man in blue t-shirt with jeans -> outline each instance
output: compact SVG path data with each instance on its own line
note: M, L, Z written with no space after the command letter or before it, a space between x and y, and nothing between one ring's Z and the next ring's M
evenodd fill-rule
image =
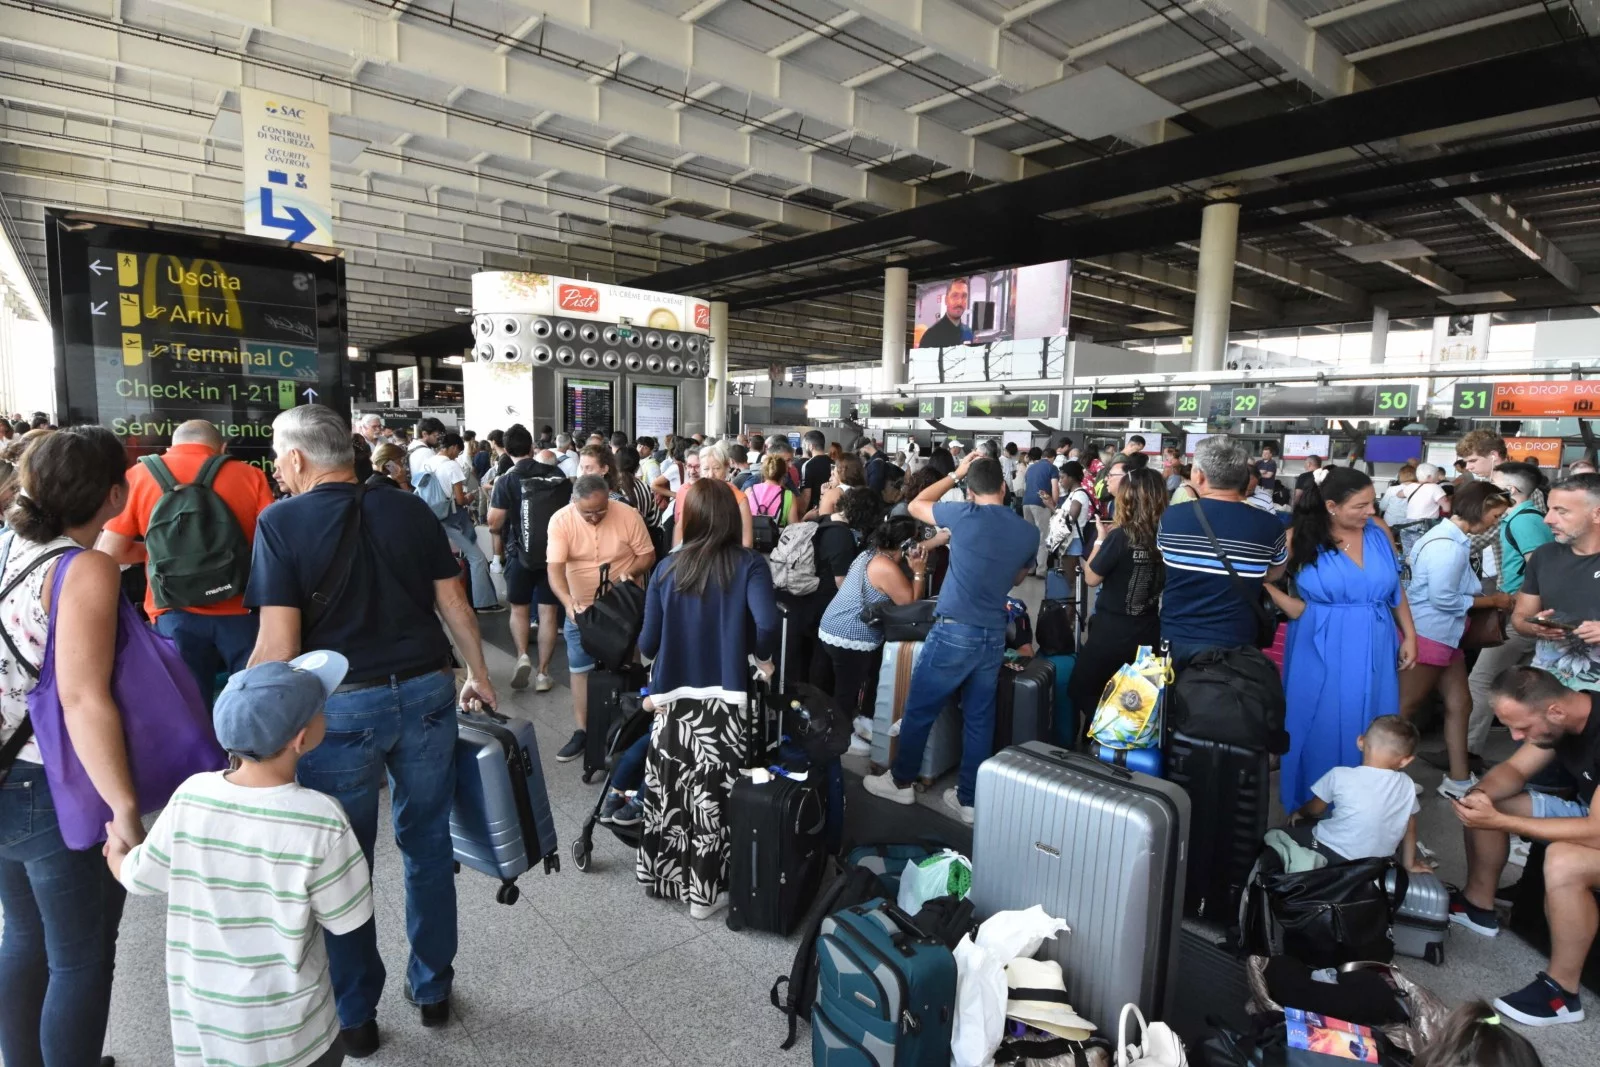
M1253 606L1260 598L1263 583L1281 577L1287 560L1285 529L1276 516L1244 503L1254 468L1248 449L1230 436L1218 434L1206 438L1196 448L1191 478L1200 499L1167 508L1160 523L1156 542L1167 571L1161 606L1161 636L1169 643L1174 665L1181 666L1203 650L1254 645L1258 613ZM1242 581L1243 594L1235 584L1196 513L1201 508L1226 558Z
M888 772L865 778L865 788L875 795L910 806L915 800L912 784L919 772L932 725L955 694L960 693L963 718L963 750L958 787L946 791L943 802L968 824L973 822L973 802L978 766L993 753L997 683L1004 654L1009 591L1030 573L1040 538L1039 531L1005 505L1005 485L999 461L969 452L951 475L932 484L908 505L913 519L950 530L950 562L936 610L936 621L916 663L901 722L898 755ZM964 479L969 502L938 503L941 497Z

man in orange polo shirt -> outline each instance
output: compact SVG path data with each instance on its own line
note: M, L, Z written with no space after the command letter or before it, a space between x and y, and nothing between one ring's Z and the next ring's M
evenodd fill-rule
M219 672L236 673L246 667L257 638L257 617L244 606L242 583L236 595L210 603L179 607L157 606L157 575L153 572L143 606L159 632L173 639L210 705ZM128 472L129 499L123 512L106 525L96 547L124 565L151 565L142 539L148 534L153 510L164 494L151 470L140 462ZM253 543L259 513L275 500L266 477L256 466L230 459L217 468L211 487L236 519L245 547ZM223 451L223 439L215 426L204 420L190 420L176 428L171 445L160 459L176 483L185 486L198 480L203 465Z

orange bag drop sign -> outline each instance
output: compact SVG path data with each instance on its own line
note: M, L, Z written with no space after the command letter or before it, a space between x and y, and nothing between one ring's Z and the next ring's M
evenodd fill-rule
M1600 412L1600 381L1528 381L1497 383L1494 387L1492 411L1495 416L1520 417L1593 417Z
M1560 466L1563 446L1562 438L1510 438L1505 441L1508 460L1533 463L1542 467L1556 468Z

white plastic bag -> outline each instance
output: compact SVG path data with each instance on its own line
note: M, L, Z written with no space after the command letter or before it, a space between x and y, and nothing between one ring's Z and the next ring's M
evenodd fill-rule
M967 858L956 851L946 849L914 865L907 865L900 879L897 904L904 913L914 917L928 900L949 895L965 898L971 886L971 864Z
M952 1039L952 1067L988 1067L1004 1035L1008 990L1004 967L1018 956L1033 957L1045 940L1070 931L1064 920L1048 916L1039 905L1027 909L999 912L980 925L976 940L964 938L954 951L958 971L956 1005Z

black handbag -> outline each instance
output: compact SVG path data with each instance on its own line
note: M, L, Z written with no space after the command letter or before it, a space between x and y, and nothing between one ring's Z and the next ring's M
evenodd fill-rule
M1288 955L1315 969L1359 961L1390 962L1394 953L1392 921L1409 888L1409 874L1389 857L1353 860L1303 872L1284 872L1275 852L1264 852L1248 888L1242 935L1251 955ZM1385 889L1389 871L1394 870L1394 894Z
M885 642L925 641L934 626L937 603L937 599L922 599L903 605L886 602L863 608L860 617L864 623L883 626Z
M609 578L609 563L600 567L598 590L592 606L575 617L582 646L601 670L620 671L630 661L642 627L647 592L633 581L611 582Z

